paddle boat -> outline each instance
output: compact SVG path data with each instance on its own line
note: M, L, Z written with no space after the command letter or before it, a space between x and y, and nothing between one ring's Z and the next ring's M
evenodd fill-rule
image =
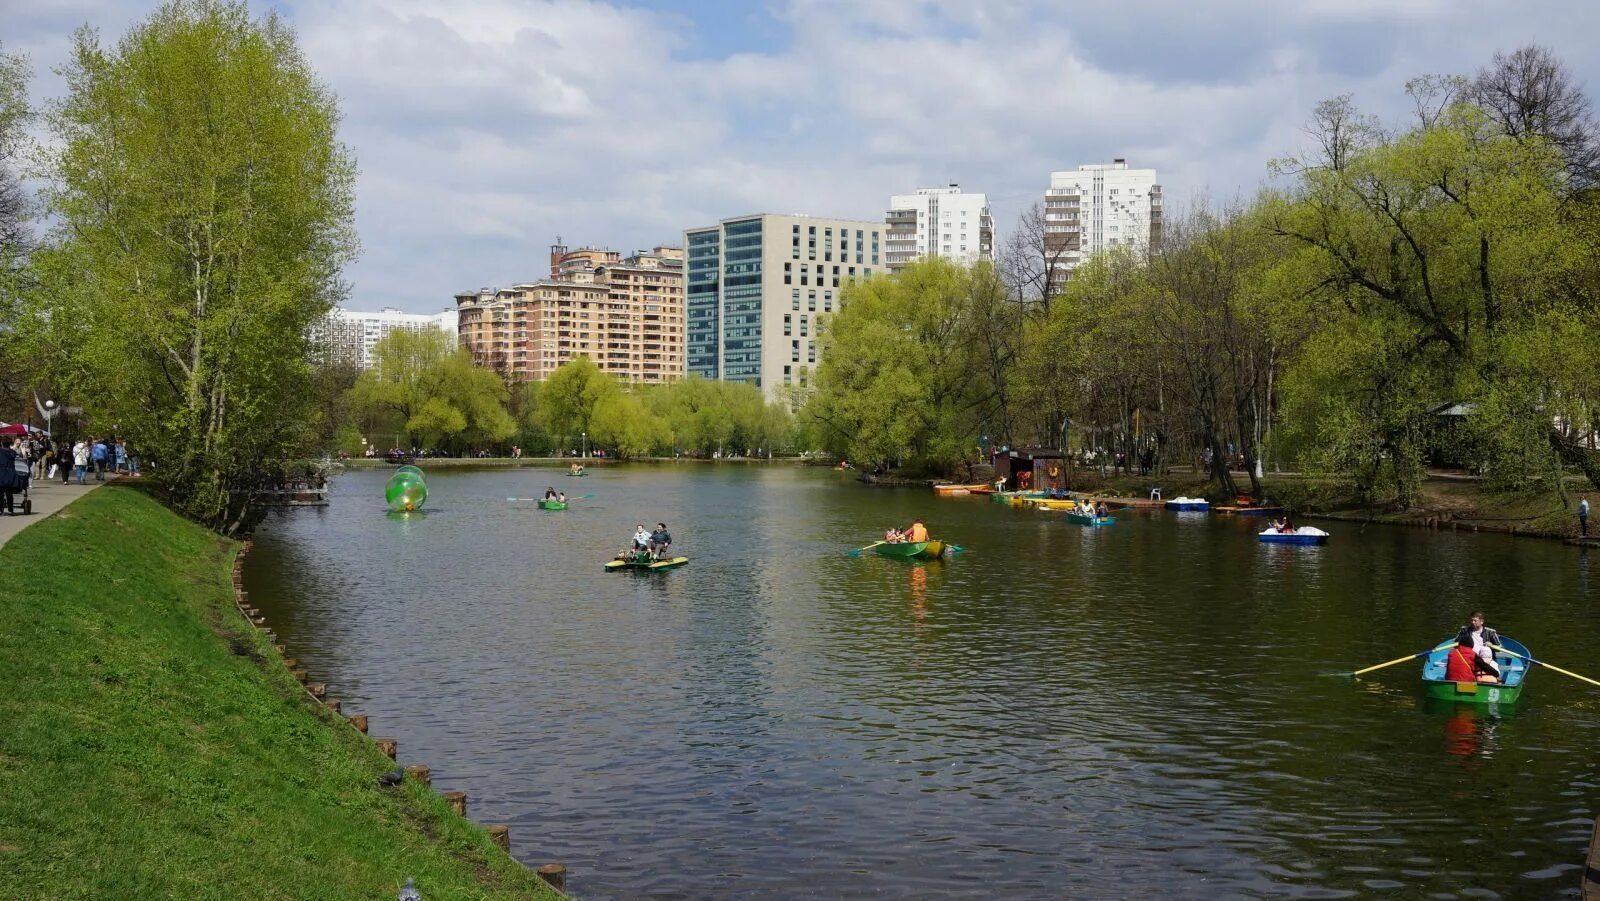
M1450 636L1428 654L1422 669L1422 679L1427 698L1477 704L1512 704L1520 699L1527 670L1527 661L1504 651L1494 652L1495 661L1501 672L1501 681L1497 683L1481 682L1453 682L1445 680L1446 657L1456 645L1455 636ZM1531 658L1531 652L1519 642L1501 635L1499 644L1503 649Z
M1069 510L1066 514L1067 521L1081 525L1098 527L1114 525L1116 521L1113 516L1094 516L1073 510Z
M546 510L566 510L568 507L568 502L563 500L539 498L537 502L538 508Z
M1203 498L1192 498L1183 496L1164 501L1164 507L1169 510L1182 511L1194 511L1205 512L1210 510L1209 501Z
M625 569L631 569L637 571L656 571L669 569L684 565L688 562L688 558L683 556L653 560L647 551L635 551L621 555L605 564L605 570L610 571Z
M572 477L581 477L586 476L586 472L582 468L577 470L569 470L565 475Z
M1225 515L1252 516L1274 516L1281 515L1286 511L1282 505L1265 506L1250 504L1236 504L1215 507L1213 511Z
M1281 532L1274 528L1269 528L1259 533L1258 538L1261 542L1271 544L1308 545L1323 545L1329 537L1329 533L1314 527L1303 526L1295 528L1291 531Z
M886 542L877 544L872 548L878 556L900 559L941 559L945 552L945 543L940 540L930 540L923 542Z

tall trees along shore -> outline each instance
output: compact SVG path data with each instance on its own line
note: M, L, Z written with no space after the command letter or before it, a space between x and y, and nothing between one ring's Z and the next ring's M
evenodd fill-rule
M78 404L94 432L124 435L153 463L148 472L175 510L228 535L247 531L261 513L253 493L288 459L388 442L458 453L603 447L619 455L824 451L863 464L950 474L986 446L1038 444L1100 451L1155 463L1201 461L1222 492L1255 492L1265 461L1350 480L1366 503L1410 503L1430 461L1468 466L1502 486L1561 488L1566 471L1600 484L1594 441L1600 380L1591 349L1600 319L1600 140L1589 102L1559 59L1538 46L1494 56L1473 76L1420 76L1405 86L1413 111L1404 123L1382 123L1339 96L1308 111L1308 148L1269 162L1272 186L1250 199L1194 203L1166 219L1155 241L1099 255L1066 278L1039 209L1025 211L994 262L965 269L934 259L851 285L819 327L824 355L772 404L753 386L692 379L632 389L581 358L539 385L506 384L440 337L401 335L385 341L373 372L322 359L305 334L347 291L340 270L357 253L352 214L355 161L337 137L339 110L282 21L222 0L173 0L108 46L90 29L76 34L63 97L36 111L26 104L27 62L0 49L0 405L21 409L38 393ZM41 120L50 140L33 147L29 129ZM44 186L29 197L22 175Z

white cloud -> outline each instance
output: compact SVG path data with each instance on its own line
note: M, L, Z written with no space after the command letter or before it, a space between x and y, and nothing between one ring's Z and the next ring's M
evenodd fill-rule
M889 194L952 180L991 194L1002 229L1043 190L1050 170L1125 155L1133 165L1158 167L1169 197L1250 193L1265 175L1265 160L1301 144L1299 128L1316 100L1347 91L1382 116L1401 116L1403 81L1420 72L1472 71L1494 52L1531 40L1551 44L1598 93L1600 73L1585 40L1600 32L1600 7L1546 0L1531 3L1433 0L1316 0L1303 4L1145 0L1093 7L1021 0L793 0L768 4L788 38L776 50L741 46L736 24L695 23L679 14L575 0L281 0L314 67L340 97L346 140L362 165L357 209L365 256L350 272L357 306L442 309L456 290L537 276L554 237L626 250L679 239L681 229L756 210L879 217ZM7 14L6 46L30 51L40 71L62 62L73 25L89 20L112 40L154 3L74 0ZM59 92L60 79L44 74L38 92ZM702 53L708 38L735 53Z

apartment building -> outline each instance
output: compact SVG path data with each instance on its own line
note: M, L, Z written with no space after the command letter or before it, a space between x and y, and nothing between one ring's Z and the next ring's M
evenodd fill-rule
M925 257L940 257L965 265L993 258L993 224L987 197L981 193L963 193L959 185L952 183L946 187L917 189L913 194L891 196L886 217L886 266L891 271L897 271L911 261Z
M454 339L457 333L457 310L451 309L435 314L411 314L387 307L378 312L369 312L335 309L311 327L308 338L329 360L353 363L363 370L370 369L374 363L374 349L379 342L396 330L420 331L426 329L440 329Z
M726 219L717 224L684 232L687 372L709 378L754 383L774 400L783 385L803 381L818 362L816 316L837 310L841 289L853 280L885 270L885 224L881 222L823 218L800 215L756 214Z
M1046 245L1057 254L1057 266L1070 272L1095 253L1111 248L1127 246L1146 248L1159 241L1162 211L1161 189L1155 169L1129 169L1125 159L1118 158L1110 164L1081 165L1075 170L1051 172L1050 186L1044 197Z
M684 296L681 248L660 247L625 258L606 250L612 257L588 258L591 267L573 263L561 269L567 277L517 284L505 289L486 288L456 295L461 345L472 352L475 362L513 381L543 381L560 366L578 356L589 356L602 370L634 384L655 384L684 375ZM552 268L562 265L552 247Z

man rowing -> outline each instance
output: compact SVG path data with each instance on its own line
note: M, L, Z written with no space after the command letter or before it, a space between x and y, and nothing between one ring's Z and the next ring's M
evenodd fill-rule
M1500 646L1500 638L1496 630L1486 627L1484 614L1480 611L1474 611L1468 622L1458 633L1457 638L1458 645L1465 640L1471 643L1473 651L1497 678L1500 674L1499 668L1494 659L1492 646Z

